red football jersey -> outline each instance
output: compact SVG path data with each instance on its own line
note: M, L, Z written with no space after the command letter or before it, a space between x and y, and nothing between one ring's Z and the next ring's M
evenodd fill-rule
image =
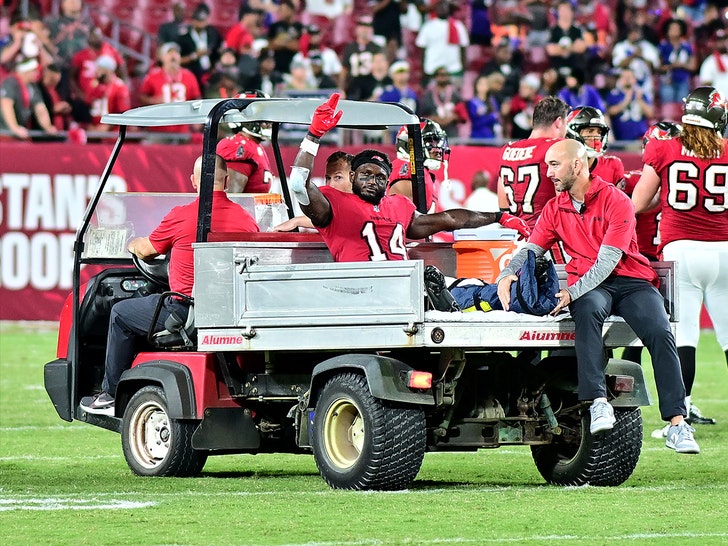
M508 198L510 213L520 217L533 229L540 214L547 202L556 195L554 184L547 176L547 166L545 162L545 154L552 144L563 139L535 138L530 138L509 143L503 147L499 175Z
M590 174L593 176L598 176L604 180L615 185L621 189L624 189L624 180L625 174L623 162L618 157L610 155L603 155L596 158L596 163L592 169L590 169Z
M712 159L700 159L683 150L681 137L667 140L652 139L648 142L644 151L644 163L651 166L659 176L661 181L660 199L661 203L660 239L660 250L667 244L677 240L728 241L728 153L724 153L721 157Z
M328 200L332 208L332 219L327 227L318 228L336 262L351 262L397 260L408 259L405 244L405 235L415 212L415 207L412 201L401 195L385 196L376 207L354 194L345 193L324 185L320 190Z
M143 81L140 88L140 95L150 95L160 103L182 102L188 100L194 100L202 98L197 78L191 71L181 68L177 74L173 76L164 71L160 66L151 69ZM165 132L190 132L190 126L184 126L156 127L149 127L148 131Z
M77 83L84 94L83 100L90 104L92 100L91 94L93 90L96 77L96 61L100 56L104 55L112 57L119 67L124 63L124 59L117 50L107 43L103 43L99 52L88 47L77 52L71 60L71 64L76 72Z
M660 207L651 211L640 213L636 215L636 228L638 247L639 251L651 260L658 260L659 232ZM627 195L631 196L635 186L641 177L641 170L634 170L626 173L624 178L625 184L624 190Z
M273 177L268 156L263 146L253 140L243 133L238 133L218 141L216 153L226 160L228 168L241 173L248 178L245 188L245 193L269 193Z
M89 96L92 100L91 105L90 112L93 124L100 124L102 116L108 113L121 113L131 108L129 89L121 79L115 78L111 83L97 86Z

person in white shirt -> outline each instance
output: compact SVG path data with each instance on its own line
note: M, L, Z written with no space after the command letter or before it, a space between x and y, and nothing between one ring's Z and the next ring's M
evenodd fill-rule
M446 66L451 76L459 77L463 75L465 50L469 43L469 37L467 29L462 22L450 16L451 5L449 0L439 0L435 7L436 18L427 18L423 24L417 36L415 43L417 47L424 49L423 70L427 77L431 78L439 67Z
M636 77L638 85L651 101L654 97L654 91L653 76L655 69L661 65L658 49L644 38L641 27L636 25L630 28L626 39L615 44L612 53L612 63L615 68L630 68Z

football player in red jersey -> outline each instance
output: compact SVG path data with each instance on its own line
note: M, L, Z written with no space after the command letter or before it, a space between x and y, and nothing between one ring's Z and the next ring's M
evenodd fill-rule
M228 191L232 193L269 193L273 177L267 152L261 144L264 140L270 140L272 132L270 123L257 121L246 123L230 123L229 126L235 133L219 141L215 152L227 162L229 178ZM269 98L266 94L260 91L252 91L239 94L235 98Z
M654 139L648 142L644 151L642 175L634 190L632 198L638 213L649 209L658 192L661 206L660 237L660 249L663 259L678 262L677 276L680 295L678 306L679 320L676 331L677 345L689 400L695 374L695 358L700 330L700 313L703 302L712 321L718 341L728 360L728 225L728 154L723 136L728 120L728 103L714 87L704 86L695 89L686 97L682 119L683 131L680 136L667 140ZM710 421L694 411L688 416L693 422Z
M330 187L317 188L310 180L310 174L318 148L319 139L337 124L343 112L336 112L339 94L335 93L315 110L308 133L301 143L290 177L291 188L301 204L301 208L320 232L336 261L374 261L407 259L405 238L422 239L439 231L481 226L496 222L517 230L525 237L531 232L521 219L502 212L476 212L463 209L455 209L433 214L419 214L411 200L401 195L385 195L392 168L391 162L385 154L376 150L365 150L353 157L351 166L352 194L345 193Z
M603 114L599 109L588 106L580 106L572 110L567 117L567 124L566 137L580 142L586 146L589 160L589 168L592 176L598 176L624 190L624 165L618 157L605 154L608 144L609 127Z
M427 200L426 207L428 212L435 212L440 210L438 201L440 181L434 174L444 166L445 178L447 178L447 166L450 154L447 135L438 123L426 118L422 118L421 129L424 156L425 184ZM388 195L402 194L412 200L411 171L407 127L403 126L396 135L396 147L397 157L392 163L392 172L387 190Z
M546 96L535 105L533 116L533 128L529 138L510 143L503 147L499 172L498 189L499 206L501 211L508 211L512 214L521 218L533 229L544 205L557 194L553 183L546 175L547 169L544 158L546 152L553 143L565 137L566 131L566 119L570 108L563 100L553 96ZM564 263L567 258L559 246L551 250L552 258L556 263Z

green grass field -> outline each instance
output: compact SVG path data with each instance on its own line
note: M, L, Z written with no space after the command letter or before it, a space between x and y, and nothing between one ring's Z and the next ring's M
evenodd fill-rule
M58 418L43 388L43 364L55 358L56 331L46 326L0 323L0 545L255 545L262 544L316 546L342 545L553 544L728 544L728 375L725 359L712 333L703 334L698 353L698 375L693 395L704 414L717 418L718 425L700 427L696 435L703 452L699 455L679 455L665 448L664 441L649 438L649 432L661 425L656 407L644 408L645 436L641 459L631 479L617 488L564 488L545 485L525 447L509 447L472 453L428 454L412 489L394 493L333 491L320 478L311 455L245 455L210 457L200 479L136 478L125 465L119 435L81 423L66 423ZM654 387L650 365L646 367L649 384Z

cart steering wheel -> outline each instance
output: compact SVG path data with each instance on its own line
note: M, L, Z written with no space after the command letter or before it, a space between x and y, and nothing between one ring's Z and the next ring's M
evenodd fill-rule
M155 259L149 262L140 259L136 254L132 253L132 260L134 265L141 275L148 281L166 290L169 290L169 254L157 256Z

